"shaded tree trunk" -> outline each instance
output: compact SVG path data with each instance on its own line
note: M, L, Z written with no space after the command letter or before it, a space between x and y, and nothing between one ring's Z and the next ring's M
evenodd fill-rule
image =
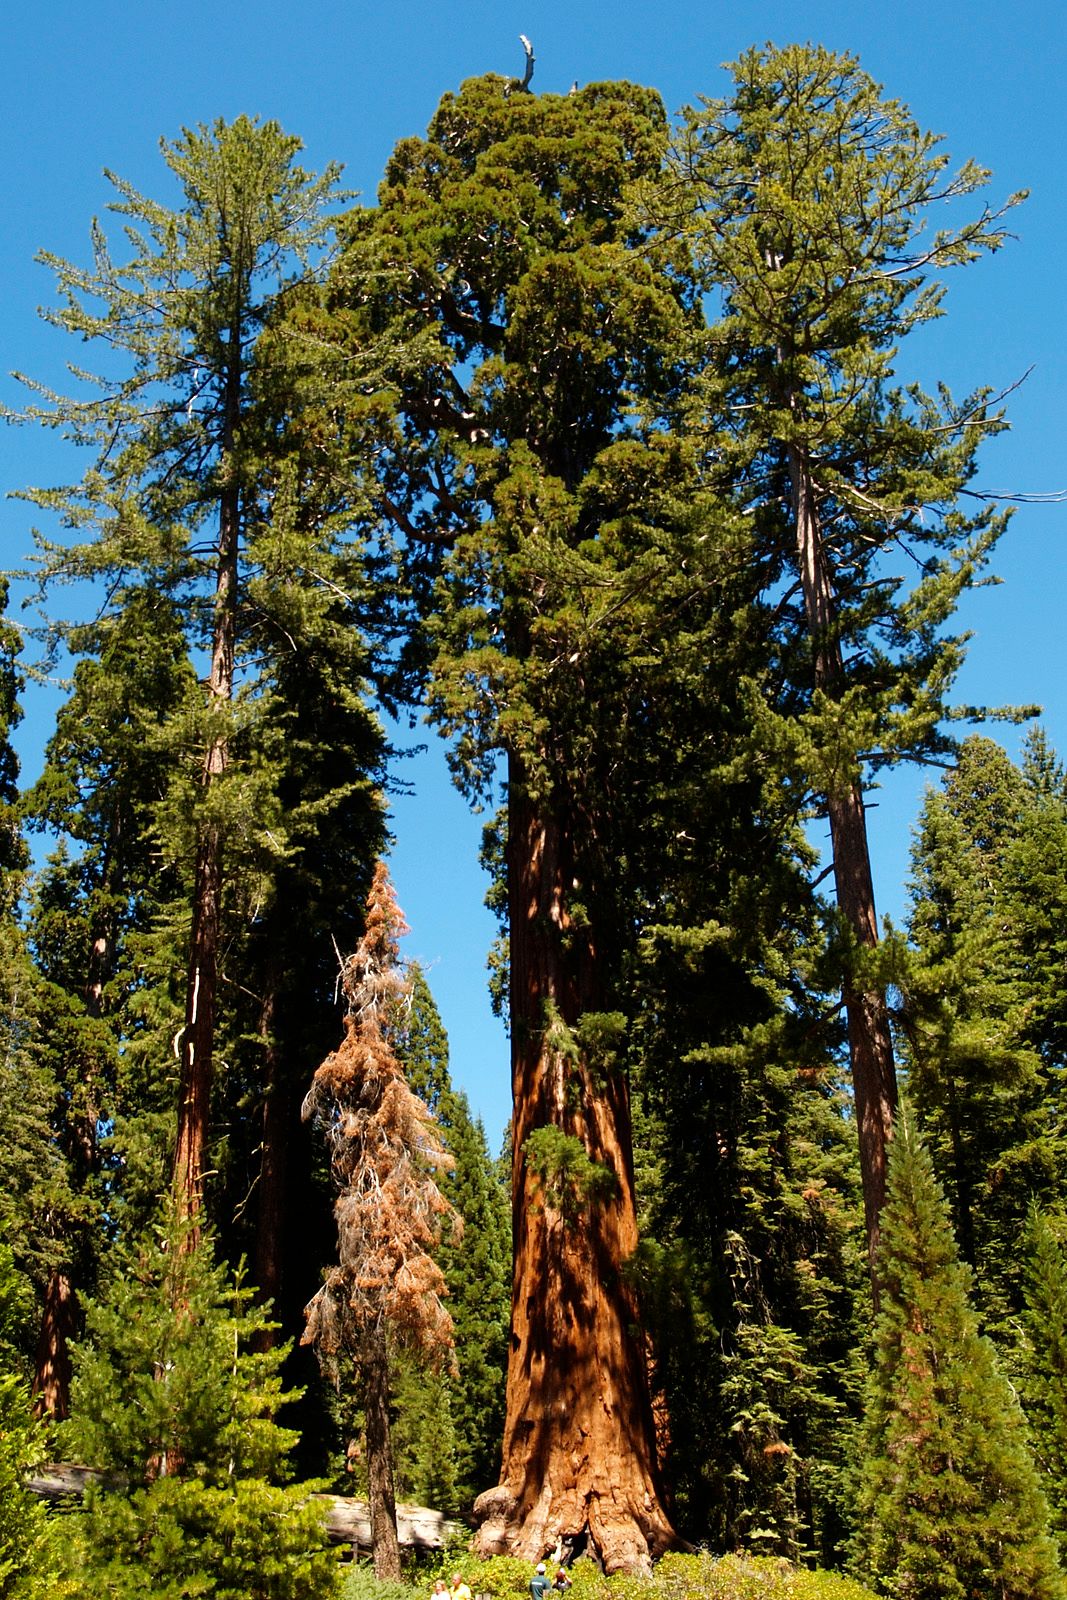
M628 1086L621 1071L599 1072L575 1047L573 1030L582 1013L598 1009L597 951L587 928L574 926L567 905L575 874L564 826L529 799L520 762L512 756L509 774L509 884L513 1101L513 1292L501 1485L476 1501L481 1554L503 1551L536 1560L561 1541L572 1554L588 1545L609 1571L642 1569L676 1539L663 1503L643 1347L635 1335L636 1307L623 1272L637 1242ZM604 1187L585 1194L553 1192L553 1180L534 1169L527 1141L532 1133L548 1126L574 1138L607 1179Z
M52 1268L46 1287L35 1357L32 1387L34 1415L59 1421L69 1417L72 1368L70 1344L79 1331L80 1313L74 1277L83 1277L87 1247L85 1223L77 1224L67 1239L73 1257L82 1270L77 1273L69 1266ZM99 1110L97 1087L84 1061L81 1066L83 1108L67 1129L65 1141L67 1158L78 1189L82 1191L99 1166L97 1130ZM111 910L91 935L84 999L89 1016L101 1018L105 985L114 970L116 935L114 914ZM121 880L116 863L122 830L120 811L114 807L100 888L102 904L111 906Z
M265 1049L265 1077L257 1222L254 1249L254 1277L262 1299L273 1303L275 1317L279 1315L284 1265L283 1241L286 1232L288 1173L288 1100L280 1078L278 1052L272 1035L275 1007L274 982L271 974L261 1010L259 1030ZM262 1346L269 1349L277 1340L277 1330L269 1329L261 1335Z
M885 1201L888 1147L897 1097L892 1041L884 993L852 983L846 975L844 991L870 1267L875 1282L880 1214ZM789 446L788 457L798 562L808 627L812 638L815 686L831 696L839 692L844 676L838 628L838 610L824 547L814 485L807 457L797 446ZM872 950L879 941L862 790L851 769L826 793L837 902L859 945Z
M379 1328L366 1335L360 1365L364 1389L369 1504L375 1578L381 1579L400 1579L401 1573L395 1495L394 1469L389 1414L389 1368L385 1329Z
M34 1415L57 1421L69 1416L71 1369L70 1342L77 1332L78 1306L71 1279L65 1271L57 1269L50 1274L45 1292L41 1326L35 1356L35 1371L32 1386Z

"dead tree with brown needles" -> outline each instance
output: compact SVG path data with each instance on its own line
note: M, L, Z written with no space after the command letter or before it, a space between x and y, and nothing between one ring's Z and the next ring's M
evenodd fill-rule
M337 1383L351 1361L363 1397L375 1575L380 1578L400 1576L393 1465L388 1411L390 1339L415 1347L436 1365L450 1359L453 1323L441 1299L446 1292L443 1274L430 1253L447 1221L457 1228L459 1218L436 1184L435 1175L452 1165L428 1108L407 1086L395 1047L406 1018L411 986L400 962L398 938L406 930L385 865L379 861L368 900L366 930L355 953L344 964L342 980L348 1006L344 1041L316 1071L302 1111L324 1130L340 1192L335 1206L339 1259L306 1309L304 1343L313 1345L323 1368Z

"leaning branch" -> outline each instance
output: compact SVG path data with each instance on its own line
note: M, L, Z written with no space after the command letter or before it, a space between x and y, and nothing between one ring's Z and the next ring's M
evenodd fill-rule
M525 54L526 60L524 75L518 86L520 90L528 92L534 71L535 57L532 43L523 33L519 37Z

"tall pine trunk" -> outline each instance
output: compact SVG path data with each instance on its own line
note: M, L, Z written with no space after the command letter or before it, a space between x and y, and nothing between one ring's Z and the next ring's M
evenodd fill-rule
M273 1037L276 994L273 968L267 976L267 991L261 1008L259 1030L265 1053L265 1075L257 1217L254 1247L254 1278L262 1299L272 1303L275 1317L279 1317L284 1267L284 1241L287 1233L288 1137L290 1132L289 1101L281 1078L279 1056ZM260 1348L271 1348L277 1341L278 1329L271 1327L260 1334Z
M520 762L512 756L509 773L508 889L510 918L513 1103L513 1293L501 1486L480 1497L475 1512L482 1520L478 1543L483 1554L501 1551L536 1560L560 1542L573 1554L588 1545L609 1570L640 1570L675 1540L663 1502L643 1348L635 1336L636 1310L624 1267L638 1244L628 1087L621 1071L599 1072L575 1046L574 1032L582 1013L601 1009L597 951L587 928L574 925L567 906L575 874L564 822L545 813L528 795ZM552 1178L535 1170L526 1140L541 1128L555 1128L576 1141L609 1180L605 1190L554 1196Z
M195 1248L209 1129L223 875L223 830L210 814L199 830L195 868L190 949L179 1074L178 1123L171 1188L179 1220L193 1224L181 1233L185 1248ZM227 479L221 492L211 664L208 682L208 741L202 771L202 785L207 791L225 772L229 755L226 710L234 694L240 518L240 492L233 454L241 406L240 318L229 329L229 350L234 353L226 372L221 469Z
M872 1281L876 1281L880 1213L885 1203L888 1147L897 1097L892 1040L884 992L852 982L846 973L844 992L869 1256ZM815 686L832 698L841 692L844 674L838 627L838 609L827 561L810 464L801 448L789 446L788 457L798 562L808 628L812 638ZM861 948L873 949L879 941L862 790L850 769L826 792L837 904Z

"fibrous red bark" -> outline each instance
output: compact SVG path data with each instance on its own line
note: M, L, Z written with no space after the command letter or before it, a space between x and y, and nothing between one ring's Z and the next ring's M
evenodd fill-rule
M574 927L567 905L575 874L564 825L545 814L526 795L520 762L512 758L509 783L509 876L513 1101L513 1295L501 1485L476 1501L481 1554L504 1551L535 1560L559 1544L572 1553L586 1547L610 1571L640 1571L675 1541L660 1481L643 1346L636 1332L637 1310L625 1273L638 1239L627 1084L621 1072L600 1073L575 1047L573 1031L582 1013L601 1009L596 947L587 929ZM549 1126L577 1141L605 1179L586 1195L555 1195L530 1158L529 1135Z
M58 1421L68 1417L72 1367L69 1342L76 1331L77 1303L70 1277L65 1271L57 1269L50 1274L45 1292L41 1325L35 1357L35 1370L32 1388L34 1415Z

